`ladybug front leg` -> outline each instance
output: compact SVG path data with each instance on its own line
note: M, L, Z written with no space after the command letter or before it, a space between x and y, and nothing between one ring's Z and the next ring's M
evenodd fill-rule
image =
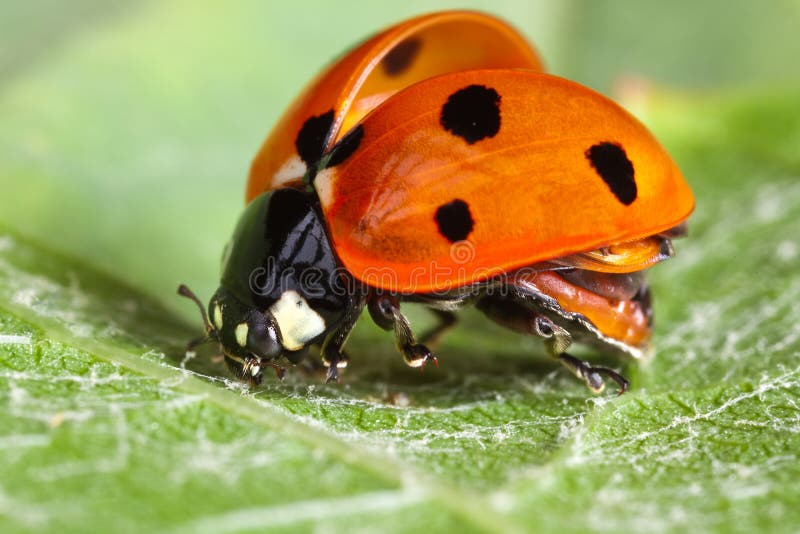
M401 313L399 301L395 295L387 294L374 294L369 297L368 308L371 316L377 325L386 330L394 330L397 348L402 354L407 365L417 368L423 368L427 363L431 362L438 366L438 360L425 345L417 343L408 319ZM436 335L440 333L433 330Z
M326 383L335 382L339 381L338 370L346 367L349 360L343 348L363 309L364 305L364 300L361 296L347 312L341 323L326 337L321 347L322 361L323 365L328 369L326 379Z

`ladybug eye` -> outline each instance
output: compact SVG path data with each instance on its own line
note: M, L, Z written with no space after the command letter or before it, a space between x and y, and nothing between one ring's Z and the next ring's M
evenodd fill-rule
M241 336L245 342L246 349L256 355L263 358L274 358L280 355L283 350L283 348L278 338L277 328L264 317L248 323L242 323L247 329L245 335Z

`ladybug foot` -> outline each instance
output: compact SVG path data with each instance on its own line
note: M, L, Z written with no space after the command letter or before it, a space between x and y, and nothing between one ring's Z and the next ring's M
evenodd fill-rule
M339 375L338 370L346 368L349 360L346 355L340 354L335 357L323 357L322 361L324 366L328 369L325 381L326 384L332 382L339 383Z
M326 375L325 384L332 383L339 383L339 379L338 370L336 366L332 366L334 367L329 367Z
M560 361L579 378L585 381L586 384L593 393L600 394L605 388L604 376L616 382L619 387L617 395L623 394L629 387L629 381L624 377L615 371L608 368L597 366L593 366L566 353L563 353L558 356Z
M286 369L279 365L273 362L263 362L256 358L250 358L245 361L242 367L242 378L248 381L249 384L253 387L259 386L263 381L263 370L264 366L271 366L275 372L277 378L282 381L284 378L286 373Z
M249 383L253 387L259 386L263 380L263 373L260 361L256 358L248 358L244 360L241 369L241 378Z
M271 366L273 369L275 373L278 380L283 381L285 377L286 373L286 369L283 367L275 363L269 362L268 361L267 365Z
M432 363L438 368L438 360L425 345L419 344L404 346L402 353L407 365L411 367L423 369L428 363Z

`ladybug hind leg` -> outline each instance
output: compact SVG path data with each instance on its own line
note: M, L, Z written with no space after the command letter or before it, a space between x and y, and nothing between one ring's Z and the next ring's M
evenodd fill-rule
M543 338L550 354L555 357L578 378L584 381L589 389L594 393L600 394L605 388L604 376L610 379L618 384L618 395L623 393L629 388L629 381L614 370L600 366L594 366L567 353L566 349L572 344L571 336L568 331L543 315L535 315L532 321L534 333Z
M455 326L457 322L457 316L451 311L433 308L429 308L437 317L438 323L420 336L420 342L425 345L430 346L434 346L438 344L443 336Z
M368 309L373 320L376 324L385 330L394 330L397 349L402 355L407 365L417 368L422 368L429 363L433 363L438 366L438 360L431 352L425 344L418 343L408 320L401 312L399 300L395 295L387 294L373 294L369 300ZM424 341L435 341L456 321L451 312L442 312L439 317L443 319L441 324L423 336Z
M526 334L532 334L542 338L550 355L557 359L574 375L585 382L588 388L594 393L601 393L605 387L604 378L609 378L618 385L620 394L626 391L629 385L628 380L614 370L600 366L595 366L571 355L566 352L573 342L572 336L567 329L555 323L544 311L542 299L543 295L531 292L524 287L512 283L494 294L489 294L478 301L475 306L495 322L514 331Z

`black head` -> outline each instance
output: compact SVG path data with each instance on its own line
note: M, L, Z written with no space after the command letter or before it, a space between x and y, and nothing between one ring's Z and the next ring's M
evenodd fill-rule
M223 255L221 285L209 302L208 315L203 313L208 339L219 342L229 368L235 375L256 384L261 381L263 366L270 366L282 371L278 362L282 357L294 363L302 359L310 345L319 344L341 321L354 303L354 280L341 265L332 249L315 194L288 188L265 193L252 200L245 210ZM187 297L191 292L178 290Z

